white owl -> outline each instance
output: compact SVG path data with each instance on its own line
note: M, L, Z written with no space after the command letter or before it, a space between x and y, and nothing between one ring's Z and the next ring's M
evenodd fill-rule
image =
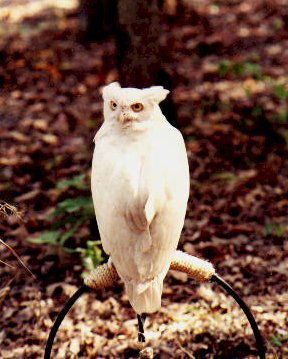
M118 83L111 83L103 89L104 109L104 122L95 137L95 148L93 157L91 185L96 217L104 250L110 257L119 275L124 282L129 300L137 314L156 312L160 308L163 283L171 262L172 256L177 246L184 221L189 193L189 171L186 150L182 135L177 129L170 125L160 110L159 104L170 92L159 85L144 89L128 88L121 88Z

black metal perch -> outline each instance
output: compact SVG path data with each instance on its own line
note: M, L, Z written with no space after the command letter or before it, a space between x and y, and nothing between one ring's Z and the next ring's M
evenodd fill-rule
M194 257L180 251L176 251L173 259L171 263L170 269L176 270L187 273L192 278L199 282L211 281L216 283L222 287L229 295L231 295L243 311L249 322L253 332L255 339L259 357L261 359L265 359L266 355L266 350L262 336L252 313L247 305L228 283L217 274L212 264L196 257ZM69 299L59 314L51 329L45 348L44 359L50 359L53 343L58 330L63 320L73 305L83 293L88 292L93 288L103 288L113 284L118 279L118 275L113 265L107 263L96 268L88 277L85 282ZM138 338L139 343L145 342L144 329L144 325L145 317L138 316L138 325L139 329Z

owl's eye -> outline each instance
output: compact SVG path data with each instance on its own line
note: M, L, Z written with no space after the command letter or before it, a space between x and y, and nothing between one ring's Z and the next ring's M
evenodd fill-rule
M144 107L142 103L135 103L131 105L131 109L135 112L139 112L143 110Z
M110 101L110 107L113 111L116 110L117 106L117 103L114 101Z

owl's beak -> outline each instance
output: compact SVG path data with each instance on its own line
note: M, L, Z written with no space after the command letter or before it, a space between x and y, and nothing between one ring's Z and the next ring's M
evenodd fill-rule
M118 118L118 120L121 124L125 125L130 123L133 120L128 116L130 115L124 112L121 112Z

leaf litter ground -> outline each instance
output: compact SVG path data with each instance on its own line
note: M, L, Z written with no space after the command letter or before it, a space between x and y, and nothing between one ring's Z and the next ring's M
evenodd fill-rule
M268 358L287 358L288 266L288 150L288 80L288 8L284 1L189 1L175 18L164 16L161 42L167 71L172 75L175 87L173 97L177 107L179 124L185 137L191 170L191 193L180 248L191 254L210 260L225 279L232 284L250 306L263 333L268 349ZM47 219L61 200L91 195L87 186L56 186L60 182L82 175L89 187L90 166L93 147L93 137L101 122L101 86L118 78L115 63L116 50L112 38L101 44L82 45L77 39L77 19L74 2L58 2L66 6L56 8L45 0L46 7L34 14L21 0L1 4L0 71L0 128L1 200L16 206L22 219L9 212L2 214L0 226L3 241L14 248L38 279L31 277L7 248L1 245L0 330L0 358L42 358L47 336L54 320L67 299L82 282L81 274L83 269L79 256L66 254L61 248L28 243L27 238L36 237L52 225ZM148 317L147 336L157 358L257 358L251 331L239 308L218 288L210 283L198 285L184 275L172 272L165 279L162 310ZM113 288L83 296L61 326L55 341L53 358L137 358L137 337L136 320L120 282ZM91 221L77 230L70 245L77 246L96 237L95 222ZM20 18L24 8L27 12L25 18Z

